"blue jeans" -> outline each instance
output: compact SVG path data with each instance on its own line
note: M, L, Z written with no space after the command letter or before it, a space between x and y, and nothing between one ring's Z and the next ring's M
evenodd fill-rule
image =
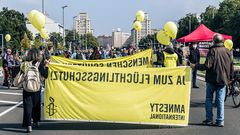
M215 90L216 92L216 100L215 98L217 109L217 115L216 122L220 124L224 124L224 101L226 89L226 86L224 85L219 85L208 83L206 83L206 99L205 104L206 116L206 120L212 121L213 119L213 114L212 110L213 106L213 95Z

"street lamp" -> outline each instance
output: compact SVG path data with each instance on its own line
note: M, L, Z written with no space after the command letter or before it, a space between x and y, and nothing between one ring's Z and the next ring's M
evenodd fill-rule
M74 41L76 39L75 35L76 33L75 22L75 18L78 16L74 16L73 19L73 27L74 37Z
M65 33L64 20L64 8L69 7L66 5L62 7L63 11L63 45L65 48Z

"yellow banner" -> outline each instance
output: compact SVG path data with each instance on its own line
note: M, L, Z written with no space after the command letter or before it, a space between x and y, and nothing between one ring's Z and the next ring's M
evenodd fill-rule
M152 53L152 49L149 49L144 51L133 55L111 59L95 60L82 60L70 59L57 56L52 56L51 59L52 62L60 63L65 64L76 65L90 67L115 67L119 68L136 67L151 67L151 61Z
M190 67L164 68L112 68L112 69L105 67L84 67L60 64L49 64L49 76L46 83L45 104L44 116L46 120L68 120L91 121L111 122L128 123L147 124L170 125L175 125L184 126L188 125L189 115L190 89Z

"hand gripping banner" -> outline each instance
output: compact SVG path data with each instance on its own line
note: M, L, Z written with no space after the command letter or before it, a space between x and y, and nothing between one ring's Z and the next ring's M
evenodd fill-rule
M46 120L69 120L88 121L111 122L127 123L146 124L171 125L177 125L184 126L188 125L189 115L190 89L191 80L190 79L190 67L164 68L122 68L92 67L85 67L70 65L53 63L49 65L49 75L46 84L44 115Z
M152 53L152 49L148 49L144 51L133 55L111 59L95 60L78 60L65 58L57 56L52 56L51 59L52 62L66 64L72 65L76 65L88 67L115 67L119 68L138 67L151 67L151 61Z

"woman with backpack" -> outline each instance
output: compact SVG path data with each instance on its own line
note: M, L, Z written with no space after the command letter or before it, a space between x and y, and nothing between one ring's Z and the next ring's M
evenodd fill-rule
M23 115L23 121L22 126L26 128L28 133L32 131L32 125L31 121L33 118L33 126L37 128L39 126L41 109L41 86L40 76L46 78L47 78L48 74L48 65L49 61L45 60L45 63L41 62L42 58L42 56L39 50L34 48L29 50L25 59L25 62L22 63L21 68L21 74L23 74L23 84L22 82L23 90L23 106L24 110Z

